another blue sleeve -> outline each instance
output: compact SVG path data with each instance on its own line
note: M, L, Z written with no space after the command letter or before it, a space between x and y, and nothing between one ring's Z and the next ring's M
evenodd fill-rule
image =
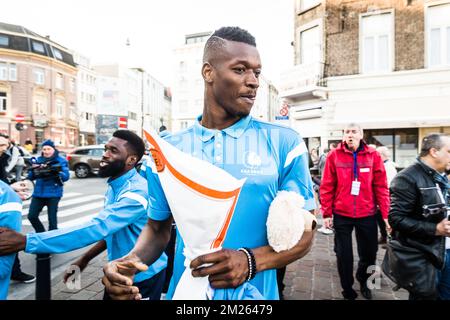
M68 166L68 162L66 159L62 158L60 159L61 167L61 171L59 172L59 176L60 176L63 182L65 182L69 180L70 176L70 174Z
M22 205L20 200L13 190L8 190L8 187L2 184L1 189L3 193L0 199L0 227L5 227L20 232L21 230L21 209ZM1 256L0 259L0 279L8 279L10 276L15 257L16 254L9 254L11 255Z
M296 134L297 135L285 135L286 139L282 145L280 150L281 168L279 184L279 190L293 191L302 195L305 200L305 210L312 210L316 208L316 205L314 195L313 184L309 170L309 157L306 145L300 135Z
M121 197L118 201L107 207L89 222L76 226L38 233L27 234L27 240L25 252L32 253L63 253L81 248L103 239L109 235L133 223L142 216L146 214L147 202L143 195L133 193L132 197Z

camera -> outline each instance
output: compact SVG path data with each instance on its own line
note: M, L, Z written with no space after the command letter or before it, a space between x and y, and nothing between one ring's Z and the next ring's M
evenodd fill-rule
M61 172L61 166L58 161L47 161L49 162L41 163L36 163L32 165L31 169L33 172L35 178L38 179L47 179L54 178L60 181L59 172Z
M433 216L441 215L446 216L447 212L447 207L445 204L441 203L437 204L425 205L423 205L423 211L422 215L426 218Z

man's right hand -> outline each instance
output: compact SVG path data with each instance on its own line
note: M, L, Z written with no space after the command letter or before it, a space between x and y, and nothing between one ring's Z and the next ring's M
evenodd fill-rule
M133 285L134 275L139 271L147 271L148 266L140 262L124 259L120 259L118 260L112 261L105 265L103 269L104 275L101 282L104 284L106 291L113 300L139 300L142 298L137 287Z
M439 236L443 236L450 237L450 221L446 218L441 221L441 222L437 224L436 228L436 232L435 234Z
M330 229L333 227L333 223L332 218L324 218L323 220L324 226L325 228Z

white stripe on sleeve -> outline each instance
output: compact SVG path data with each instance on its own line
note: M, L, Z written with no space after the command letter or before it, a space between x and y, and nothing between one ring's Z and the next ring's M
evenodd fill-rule
M131 192L127 192L120 196L118 200L120 200L123 198L128 198L137 201L146 209L147 209L148 203L148 201L142 196L136 193Z
M9 202L2 205L0 205L0 213L12 211L15 211L22 212L22 204L17 202Z
M306 145L303 140L299 145L289 152L286 158L285 165L284 163L284 168L288 167L292 162L295 158L303 154L308 152Z

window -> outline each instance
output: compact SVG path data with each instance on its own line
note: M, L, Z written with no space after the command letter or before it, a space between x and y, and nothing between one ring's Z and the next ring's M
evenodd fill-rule
M98 149L93 149L89 150L89 155L98 157L102 157L104 152L104 150L102 149L100 149L96 148Z
M57 98L56 101L55 106L56 104L56 117L61 119L62 118L64 117L64 101L61 99Z
M8 64L4 62L0 62L0 80L8 80Z
M321 3L321 1L319 0L297 0L297 4L298 12L304 11L313 7Z
M364 130L364 139L369 144L374 144L377 146L386 146L391 152L392 156L391 160L394 161L399 168L405 168L414 162L417 156L418 150L418 129L414 128L406 128L404 129L384 129Z
M427 57L428 59L427 63L430 67L446 65L450 65L450 3L448 4L438 5L432 6L427 9Z
M71 93L75 93L76 89L76 80L73 78L71 78L70 81L70 91Z
M393 46L391 42L393 41L393 23L391 13L381 13L383 14L378 14L363 16L362 15L360 27L360 68L362 73L387 72L393 70Z
M12 81L17 81L17 68L16 64L11 63L10 65L9 63L9 80Z
M45 54L45 50L44 45L42 42L37 42L39 41L32 40L32 48L34 52Z
M56 88L59 89L63 90L64 88L64 79L63 74L59 73L57 73L56 76Z
M8 47L9 45L9 37L5 35L0 35L0 46Z
M0 80L4 80L17 81L17 68L16 64L12 63L0 62Z
M315 26L306 30L305 30L300 33L300 54L301 64L308 64L320 61L321 59L321 43L320 39L319 26Z
M137 114L133 112L128 112L128 118L132 120L137 120Z
M56 48L53 47L53 51L55 58L59 60L63 60L63 56L60 50Z
M180 73L183 73L187 71L187 63L184 61L180 61L179 65L180 71Z
M7 94L4 92L0 92L0 112L6 112L7 110Z
M44 85L45 81L45 73L44 69L36 68L34 68L33 71L34 77L34 81L35 83L40 85Z
M69 112L69 118L72 120L76 121L78 117L77 116L75 103L71 102L73 103L70 103Z
M73 153L75 154L78 155L88 155L90 150L88 149L79 149L81 150L77 150Z
M35 97L34 106L34 112L37 114L42 115L46 115L47 113L47 105L45 97L41 96L37 96Z
M186 129L188 126L188 122L186 121L181 121L180 125L180 129Z

